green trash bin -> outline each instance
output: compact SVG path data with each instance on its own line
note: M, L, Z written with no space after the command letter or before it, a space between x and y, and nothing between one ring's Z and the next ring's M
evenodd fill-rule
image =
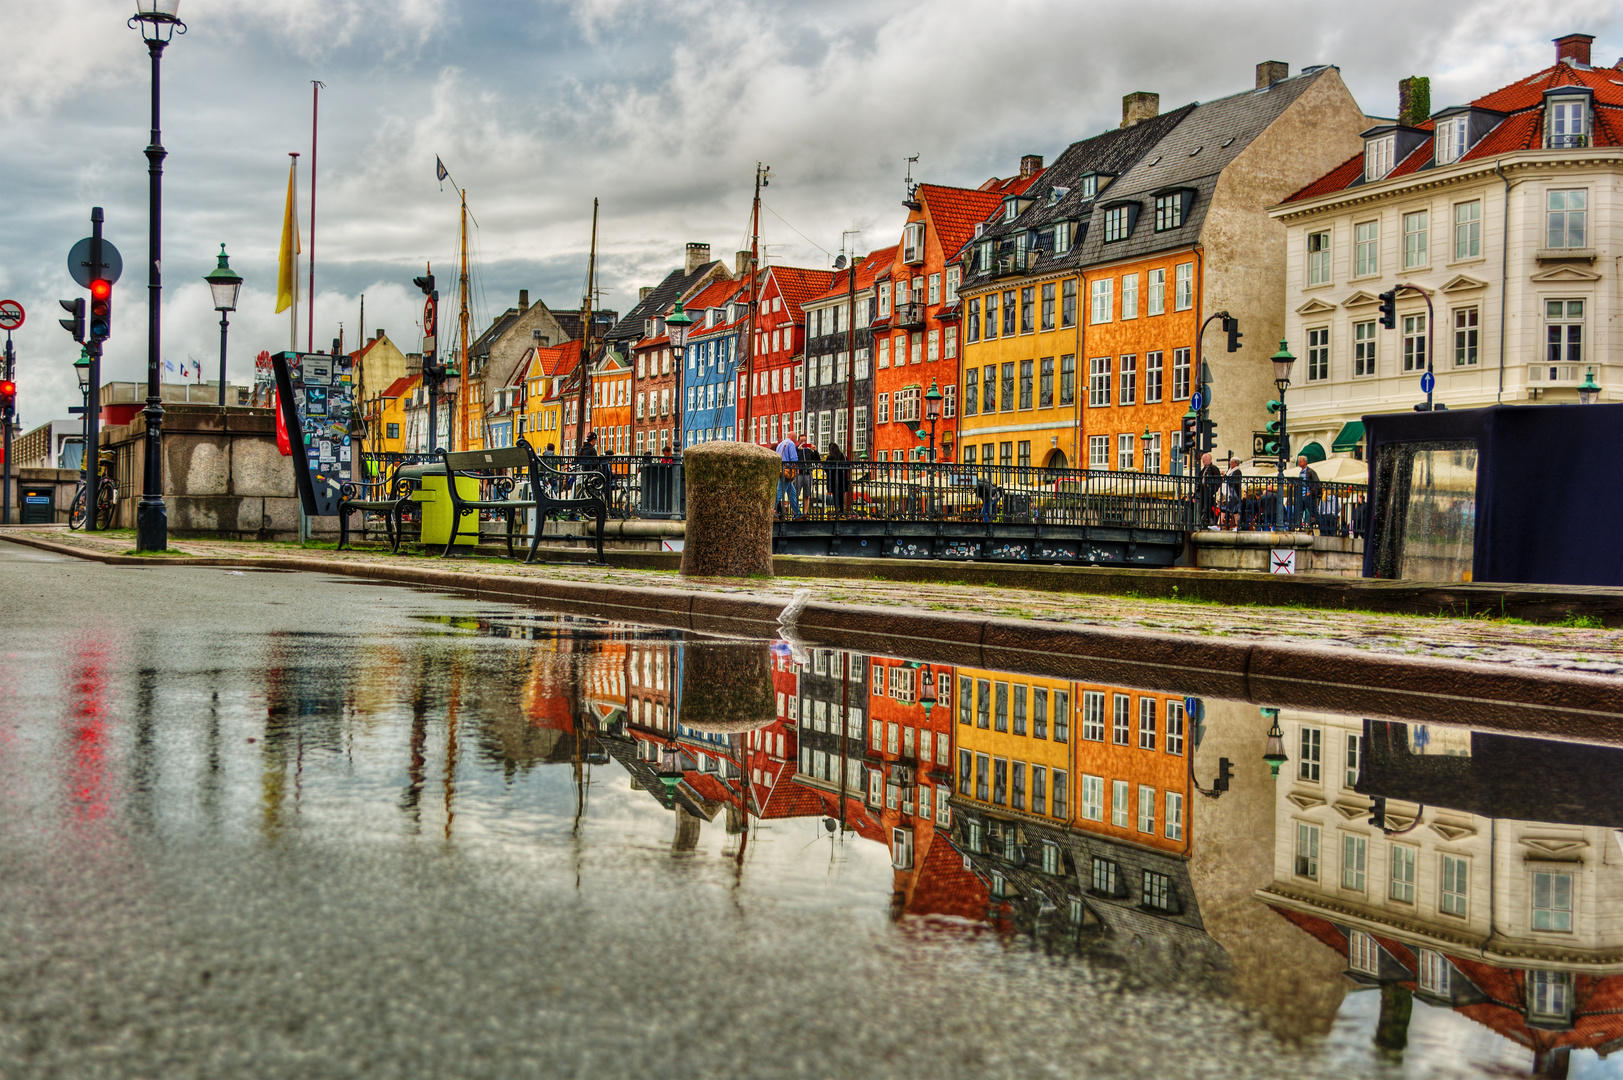
M453 512L449 494L446 471L442 463L401 467L400 475L410 480L413 486L411 501L416 504L421 518L421 544L444 547L451 538ZM454 546L472 548L477 544L479 537L479 515L471 512L460 520ZM458 476L458 493L465 500L474 501L480 497L478 480Z
M21 524L51 524L55 522L54 498L55 494L54 486L29 487L25 486L21 492Z

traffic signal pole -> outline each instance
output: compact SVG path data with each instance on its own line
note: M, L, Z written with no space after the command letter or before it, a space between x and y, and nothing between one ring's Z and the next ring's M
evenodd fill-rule
M14 409L14 398L8 395L5 399L0 414L0 424L4 425L3 444L4 467L3 484L3 493L0 497L0 523L10 525L12 478L12 432ZM14 385L14 354L11 333L7 330L2 379L9 386Z

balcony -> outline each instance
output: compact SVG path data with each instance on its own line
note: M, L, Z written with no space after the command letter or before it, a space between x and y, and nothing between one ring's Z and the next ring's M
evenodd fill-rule
M921 302L906 302L895 305L892 324L895 328L903 329L923 327L925 320L925 305Z
M996 278L1019 275L1027 272L1035 266L1038 252L1034 249L1021 252L1017 251L1000 254L993 260L992 277Z

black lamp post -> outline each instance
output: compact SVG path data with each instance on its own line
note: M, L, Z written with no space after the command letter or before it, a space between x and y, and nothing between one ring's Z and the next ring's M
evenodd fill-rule
M936 380L932 379L932 387L924 394L925 417L930 423L930 444L929 459L932 464L936 461L936 426L941 414L941 403L944 397L939 390Z
M673 311L665 320L667 333L671 344L677 377L675 391L673 453L681 454L683 446L683 417L685 381L685 341L693 320L685 311L679 299Z
M1147 425L1140 437L1142 446L1141 471L1150 472L1149 452L1154 436Z
M160 358L161 332L162 163L167 153L161 145L160 118L160 69L162 52L176 33L184 33L187 27L177 18L179 0L137 0L137 11L128 24L138 26L149 49L152 70L150 143L144 152L149 162L149 260L148 393L145 411L146 429L142 498L136 513L136 547L138 551L162 551L167 549L167 511L162 495L162 476Z
M1280 767L1288 760L1284 749L1282 733L1279 724L1279 709L1272 707L1261 707L1262 717L1270 721L1263 760L1269 766L1273 777L1277 778Z
M221 313L219 405L226 406L226 377L228 314L235 310L243 279L229 267L224 243L222 243L217 267L204 277L212 292L215 309Z
M1278 396L1274 402L1270 402L1270 408L1277 405L1279 430L1277 434L1276 459L1279 481L1278 525L1282 528L1285 523L1286 508L1285 491L1285 476L1289 451L1288 420L1288 410L1285 399L1290 382L1291 368L1297 358L1288 351L1286 339L1281 339L1279 350L1270 358L1274 371L1274 381Z

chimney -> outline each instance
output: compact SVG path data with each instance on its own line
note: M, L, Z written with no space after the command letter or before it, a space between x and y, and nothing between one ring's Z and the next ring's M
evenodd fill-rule
M710 262L710 245L706 243L697 243L691 242L686 245L686 255L684 269L685 275L691 275L700 268Z
M740 250L735 253L735 278L743 278L748 274L750 259L750 252L746 250Z
M1565 61L1589 67L1591 60L1591 44L1594 39L1593 35L1575 33L1554 39L1557 51L1557 63Z
M1430 115L1429 77L1421 76L1411 76L1400 81L1398 87L1398 124L1413 127L1426 121Z
M386 331L381 328L378 328L375 335L374 340L382 339L386 337Z
M1122 102L1122 120L1120 126L1123 129L1131 127L1145 120L1155 118L1158 114L1159 94L1139 91L1124 95Z
M1043 155L1028 154L1022 156L1020 164L1020 178L1028 179L1040 172L1043 167Z
M639 288L639 303L646 300L651 295L655 288L651 286L644 286Z
M405 356L406 364L406 375L421 375L423 358L421 353L410 353Z
M1289 77L1289 66L1287 62L1270 60L1256 65L1256 78L1255 85L1257 89L1262 89Z
M527 311L529 304L528 292L526 288L519 290L518 309L521 313Z

